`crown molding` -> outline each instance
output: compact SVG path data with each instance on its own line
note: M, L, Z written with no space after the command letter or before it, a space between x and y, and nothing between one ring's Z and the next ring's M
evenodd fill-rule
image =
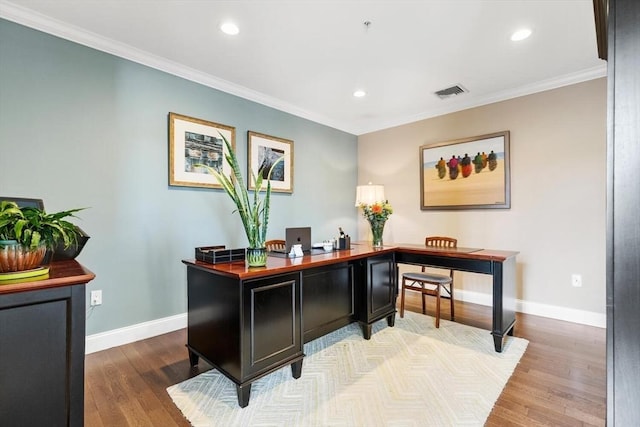
M447 106L385 121L376 121L375 127L354 125L353 123L343 123L309 111L270 96L199 71L159 56L154 55L131 46L76 27L3 0L0 0L0 18L5 19L54 36L123 58L248 100L324 125L355 135L361 135L463 110L548 90L606 76L606 62L601 66L488 95L471 98L456 102L447 102Z
M203 85L227 93L318 123L350 133L353 133L348 126L325 117L290 104L278 99L202 72L167 59L82 29L5 1L0 0L0 18L76 43L174 75Z
M607 67L604 61L602 65L577 72L564 75L536 82L523 86L490 94L485 96L471 97L456 102L454 98L449 101L455 101L449 103L441 108L428 110L417 114L398 118L393 120L378 122L376 128L364 128L356 129L357 135L360 135L407 124L443 115L524 96L583 82L607 76ZM450 100L444 100L445 103Z

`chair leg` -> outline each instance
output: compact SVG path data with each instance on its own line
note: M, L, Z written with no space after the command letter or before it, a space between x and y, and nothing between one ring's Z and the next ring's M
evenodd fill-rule
M403 277L402 284L401 296L400 313L400 317L403 318L404 316L405 296L405 280Z
M454 296L453 281L450 285L449 291L450 295L450 307L451 321L454 321L455 319L454 306Z
M422 314L426 314L426 304L425 293L421 293L422 305ZM424 290L424 284L421 284L421 285Z
M440 310L441 290L440 292L441 285L436 285L436 324L436 328L439 328L440 318Z

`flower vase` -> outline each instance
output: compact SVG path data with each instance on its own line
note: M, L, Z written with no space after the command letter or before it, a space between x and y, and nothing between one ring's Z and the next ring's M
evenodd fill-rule
M248 267L261 267L266 266L267 260L267 251L265 246L261 248L247 248L246 253L246 259Z
M372 247L383 247L383 241L382 237L385 224L385 221L375 220L370 220L369 222L371 227L372 237Z

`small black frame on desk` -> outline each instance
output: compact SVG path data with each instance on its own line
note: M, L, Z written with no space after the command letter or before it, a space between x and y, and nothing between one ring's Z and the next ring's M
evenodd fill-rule
M495 133L420 146L419 152L420 168L421 210L499 209L510 209L510 185L509 130Z

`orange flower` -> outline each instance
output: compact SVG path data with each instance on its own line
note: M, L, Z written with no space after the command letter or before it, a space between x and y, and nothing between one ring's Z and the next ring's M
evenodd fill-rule
M368 204L361 204L360 206L363 211L363 216L369 221L375 221L384 223L393 212L392 206L387 201L382 202L378 202L370 205Z

